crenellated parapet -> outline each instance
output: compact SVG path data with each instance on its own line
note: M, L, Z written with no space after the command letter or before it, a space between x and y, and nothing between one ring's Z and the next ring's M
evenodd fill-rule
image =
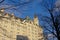
M45 40L43 39L43 30L41 26L39 26L39 21L38 21L38 17L36 15L34 15L34 19L32 20L32 19L31 20L29 16L26 16L26 18L22 19L22 18L17 17L14 15L14 13L12 13L10 14L5 12L4 9L2 9L0 10L0 40L16 40L17 37L17 35L21 36L20 35L27 36L29 40ZM22 38L24 38L22 37ZM19 37L20 38L20 37ZM23 39L22 40L23 40Z
M14 13L11 14L7 13L4 12L4 9L1 9L0 12L0 17L11 19L13 21L19 22L23 24L28 23L36 25L39 25L38 19L37 15L36 17L35 15L33 20L29 18L31 17L27 16L25 16L27 17L23 19L18 17L14 16Z

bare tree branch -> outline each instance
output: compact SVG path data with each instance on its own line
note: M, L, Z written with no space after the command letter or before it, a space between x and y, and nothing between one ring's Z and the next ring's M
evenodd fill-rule
M1 0L0 3L0 4L4 2L6 0Z

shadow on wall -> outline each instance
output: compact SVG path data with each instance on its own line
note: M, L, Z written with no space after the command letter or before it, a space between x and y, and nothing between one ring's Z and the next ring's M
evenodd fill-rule
M16 38L16 40L28 40L28 37L26 36L21 35L17 35Z

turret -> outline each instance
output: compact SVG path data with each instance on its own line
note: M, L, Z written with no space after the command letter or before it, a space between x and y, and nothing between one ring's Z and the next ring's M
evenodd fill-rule
M3 16L4 10L4 8L0 9L0 16Z
M4 12L4 8L2 8L1 10L0 8L0 12Z
M33 22L35 25L39 25L39 21L37 15L35 13L34 17Z
M30 19L29 16L26 16L26 17L22 23L27 22L29 22Z
M14 13L11 14L13 19L14 17L15 19Z
M28 16L26 16L25 20L28 21L30 20L30 17Z
M14 21L15 21L15 17L13 12L11 15L11 20Z

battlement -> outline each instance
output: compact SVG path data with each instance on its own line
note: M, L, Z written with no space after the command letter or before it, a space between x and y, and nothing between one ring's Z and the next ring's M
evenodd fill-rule
M34 20L31 20L27 15L27 17L23 19L15 16L14 16L13 12L12 14L6 13L3 11L1 11L5 9L1 9L0 12L0 17L6 18L7 20L7 18L12 20L15 21L19 22L25 24L23 23L28 23L36 25L38 25L38 18L37 20L35 16Z
M20 40L20 35L27 36L28 37L28 40L40 40L41 39L41 40L44 40L44 37L43 37L43 29L41 28L41 26L39 26L38 17L36 15L34 15L34 19L33 20L32 19L31 20L29 16L26 16L26 18L23 19L23 18L19 18L19 17L17 17L14 15L14 13L11 14L7 13L5 11L0 11L0 40L16 40L16 38L18 38ZM25 38L21 37L22 39L21 40L23 40ZM19 35L19 38L16 36ZM26 39L26 38L25 39Z

